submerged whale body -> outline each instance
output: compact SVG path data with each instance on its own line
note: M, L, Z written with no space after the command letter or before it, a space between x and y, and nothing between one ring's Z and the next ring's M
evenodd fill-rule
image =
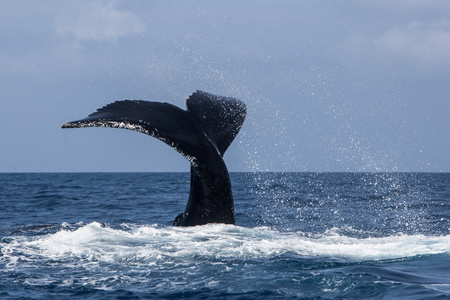
M173 225L184 226L203 225L209 223L220 223L231 224L235 223L233 198L228 170L222 157L242 127L246 114L246 107L243 102L235 98L219 96L197 90L186 101L186 110L167 103L133 100L116 101L99 109L84 119L63 124L61 128L105 127L129 129L147 134L164 142L182 154L191 164L191 185L189 197L185 211L174 219Z

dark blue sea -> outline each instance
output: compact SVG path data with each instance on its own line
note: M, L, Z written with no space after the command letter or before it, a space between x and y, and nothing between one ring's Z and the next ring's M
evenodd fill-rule
M189 191L190 173L2 173L0 177L0 299L303 299L450 299L450 173L231 173L235 201L236 225L211 225L183 228L171 226L173 219L185 209Z

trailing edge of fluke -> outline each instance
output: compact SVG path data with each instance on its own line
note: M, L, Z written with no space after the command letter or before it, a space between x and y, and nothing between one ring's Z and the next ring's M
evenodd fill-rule
M182 226L192 226L213 223L235 224L233 196L228 170L223 160L223 156L243 125L246 115L246 106L242 101L235 98L219 96L197 90L186 101L186 110L168 103L133 100L116 101L101 108L84 119L63 124L61 128L105 127L127 129L141 132L159 139L178 151L191 162L191 186L188 202L184 212L176 217L172 224Z

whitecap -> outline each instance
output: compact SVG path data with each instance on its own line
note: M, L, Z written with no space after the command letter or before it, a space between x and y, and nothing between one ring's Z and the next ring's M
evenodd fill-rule
M299 232L282 232L265 227L248 228L231 225L214 224L194 227L159 227L155 225L138 226L134 225L127 225L120 228L114 228L94 222L74 230L64 229L52 234L34 237L14 237L11 242L1 244L2 260L7 260L9 264L37 259L67 260L72 259L94 262L102 262L124 264L166 265L171 263L188 262L202 260L210 261L258 259L290 254L307 257L322 257L344 259L355 261L380 260L405 258L423 255L450 254L450 236L433 236L400 234L386 237L360 238L345 236L336 231L330 231L312 236Z

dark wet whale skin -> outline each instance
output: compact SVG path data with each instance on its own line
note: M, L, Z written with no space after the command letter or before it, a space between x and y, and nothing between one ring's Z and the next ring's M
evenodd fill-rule
M181 153L191 164L191 187L188 201L184 212L176 217L173 224L179 226L191 226L215 223L235 224L234 204L229 174L223 158L225 152L242 127L246 114L246 107L243 102L235 98L219 96L201 91L196 91L186 101L187 111L167 103L133 100L117 101L99 109L84 119L63 124L62 128L105 127L127 129L141 132L159 139Z

